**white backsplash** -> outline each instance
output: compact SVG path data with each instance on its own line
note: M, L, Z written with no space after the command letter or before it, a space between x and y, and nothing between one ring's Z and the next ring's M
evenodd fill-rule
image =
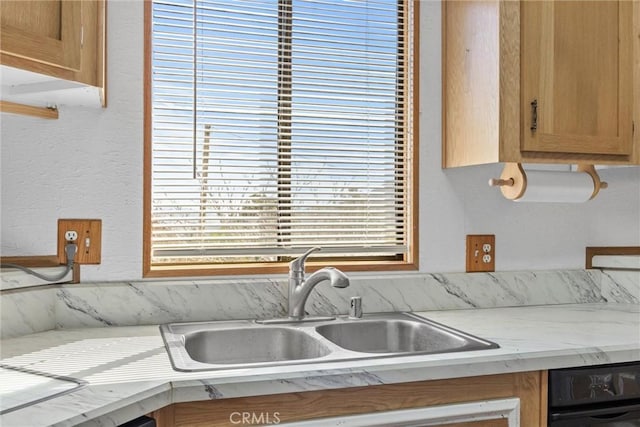
M601 286L601 293L604 299L609 302L640 303L640 255L597 255L592 258L593 268L598 268L602 271Z
M15 289L34 286L41 286L53 283L52 282L44 280L16 269L6 268L0 269L0 290L4 290ZM60 274L64 271L65 267L46 267L32 269L38 273L50 276L56 276ZM70 282L73 278L73 272L69 271L65 276L56 283L61 283Z
M640 303L640 270L610 270L602 270L601 290L602 296L609 302Z
M3 291L0 295L0 339L4 339L49 330L55 328L55 295L56 289L48 287L11 291Z
M287 279L283 276L275 280L259 279L215 279L199 280L120 282L68 285L3 291L1 299L1 339L57 328L145 325L171 322L284 317L286 312L287 292ZM427 274L423 273L390 275L351 275L351 285L344 289L331 288L326 282L319 285L312 292L305 306L310 315L347 314L349 297L362 296L363 312L415 311L599 302L624 300L625 291L637 296L638 283L622 284L596 270L562 271ZM606 297L601 293L602 277L606 277Z

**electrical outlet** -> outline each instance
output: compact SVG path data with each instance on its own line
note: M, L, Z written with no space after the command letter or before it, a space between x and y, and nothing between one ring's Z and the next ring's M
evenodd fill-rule
M466 235L466 272L491 272L495 271L495 235Z
M58 259L61 264L66 264L67 260L64 248L66 243L70 241L78 245L78 250L74 262L77 264L101 264L101 234L102 222L98 219L58 219Z

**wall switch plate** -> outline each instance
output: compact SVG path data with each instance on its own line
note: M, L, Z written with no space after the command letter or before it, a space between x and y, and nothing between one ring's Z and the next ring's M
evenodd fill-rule
M495 271L495 235L466 235L466 272L491 272Z
M58 259L61 264L66 264L67 260L64 248L68 238L78 237L73 243L78 244L78 250L74 262L77 264L101 264L101 235L102 221L99 219L58 219Z

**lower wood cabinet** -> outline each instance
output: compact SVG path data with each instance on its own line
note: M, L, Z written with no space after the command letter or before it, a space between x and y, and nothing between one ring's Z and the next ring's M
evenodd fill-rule
M374 414L378 426L385 425L394 426L393 422L412 416L426 426L444 425L462 427L536 427L547 426L547 371L535 371L530 372L395 384L238 398L211 400L174 404L149 414L156 419L158 427L180 426L205 427L248 425L284 425L288 422L319 420L317 426L337 425L326 418L338 417L341 425L348 426L351 420L366 421L366 414ZM389 424L380 424L383 419L388 420Z

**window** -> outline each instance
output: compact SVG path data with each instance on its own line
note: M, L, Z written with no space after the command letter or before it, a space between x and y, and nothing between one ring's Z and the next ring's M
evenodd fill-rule
M251 272L252 265L271 272L312 246L322 247L319 257L340 266L358 265L362 268L415 268L415 188L414 69L413 2L408 0L154 0L146 5L145 248L145 275Z

